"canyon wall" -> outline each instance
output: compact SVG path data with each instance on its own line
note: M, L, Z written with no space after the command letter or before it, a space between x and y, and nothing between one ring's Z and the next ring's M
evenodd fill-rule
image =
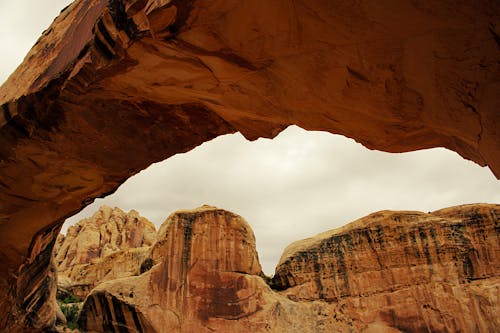
M156 242L150 251L157 264L141 275L108 281L96 287L86 299L79 321L81 329L91 332L121 331L126 332L414 332L495 332L500 324L498 317L500 286L500 205L477 204L453 207L430 213L403 211L381 211L355 221L344 227L293 243L285 250L272 280L267 282L260 269L253 233L247 223L238 215L213 207L205 206L189 211L180 211L172 214L161 228Z
M345 305L344 311L357 320L372 322L381 322L405 332L495 332L500 326L498 297L500 290L500 205L466 205L441 210L430 213L382 211L369 215L342 228L291 244L285 251L276 270L272 285L292 299L299 301L322 300Z
M55 235L65 218L77 212L98 197L112 192L129 177L151 164L192 148L221 134L240 132L249 139L274 136L291 123L307 129L328 131L352 137L369 148L397 152L442 146L482 165L487 165L500 177L499 90L500 4L496 1L388 1L383 3L312 0L306 3L289 0L258 2L250 0L179 1L113 0L78 0L66 8L36 43L23 62L0 89L0 259L5 268L0 273L0 314L17 313L16 319L9 315L0 316L0 328L12 330L14 326L36 329L44 327L53 318L49 311L34 324L25 300L26 295L41 295L40 285L24 281L35 271L43 281L48 275L49 253L54 243L47 235ZM42 307L47 298L38 296L31 300Z
M326 326L324 321L316 321L324 316L333 317L333 308L323 306L321 302L316 301L300 304L276 293L266 284L258 259L253 232L247 222L236 214L210 206L204 206L193 210L179 211L171 215L160 229L156 243L151 250L152 258L158 263L148 271L139 276L108 281L96 287L87 298L79 318L80 329L90 332L104 332L118 330L132 332L320 332L322 328L348 330L349 326L342 321L330 320Z

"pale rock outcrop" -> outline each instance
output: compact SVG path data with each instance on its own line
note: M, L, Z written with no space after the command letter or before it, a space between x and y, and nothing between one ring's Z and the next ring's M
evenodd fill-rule
M143 275L105 282L94 289L85 302L79 321L82 328L91 332L104 332L119 329L131 332L293 332L301 333L336 332L494 332L499 326L500 259L499 222L500 205L479 204L453 207L431 213L382 211L360 219L342 228L291 244L283 254L270 288L261 275L252 230L242 218L232 213L208 206L172 214L161 228L152 252L157 264Z
M138 214L134 209L127 213L118 208L113 208L106 206L101 206L97 212L91 217L80 221L76 224L69 227L67 233L62 242L57 250L56 262L61 272L68 268L78 264L86 264L107 256L118 251L152 245L156 237L156 232L154 224Z
M76 224L68 228L66 236L59 236L56 244L55 259L58 269L59 285L63 288L78 296L85 297L92 288L101 282L112 279L140 274L140 266L149 256L149 248L154 242L156 238L156 232L154 224L143 217L135 210L125 213L121 209L103 206L91 217L80 221Z

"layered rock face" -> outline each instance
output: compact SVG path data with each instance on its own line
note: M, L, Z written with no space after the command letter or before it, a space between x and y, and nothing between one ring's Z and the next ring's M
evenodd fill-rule
M498 316L500 288L500 205L467 205L436 211L431 213L382 211L353 222L345 227L294 243L285 250L273 278L273 285L293 300L323 300L344 305L343 312L364 323L380 323L407 332L495 332L500 326L500 321Z
M14 299L0 298L0 308L7 306L13 311L7 312L0 312L0 324L5 325L10 322L9 329L5 330L0 326L0 332L26 332L26 327L30 327L30 330L37 331L45 331L51 329L56 321L56 311L59 307L56 303L57 279L57 273L52 252L58 234L60 230L60 226L56 224L37 233L32 243L32 250L39 254L27 258L27 260L19 269L18 275L16 277L17 285L9 285L2 283L0 288L1 292L8 293L11 295L17 295ZM2 270L9 269L2 261Z
M266 286L260 276L261 270L256 251L254 235L249 225L238 215L209 206L203 206L196 210L176 212L169 217L159 230L158 239L151 250L152 259L160 262L146 273L138 277L110 281L99 286L87 297L80 319L80 327L89 331L107 331L119 326L131 331L170 332L174 331L191 332L203 332L216 329L220 326L219 322L235 322L242 330L246 325L238 321L259 311L264 303L261 289Z
M204 206L194 210L176 212L170 216L160 230L157 242L153 245L151 253L156 265L142 275L105 282L96 287L87 298L79 318L79 327L88 332L126 331L131 332L300 332L312 333L342 329L347 332L351 326L342 320L333 319L334 307L326 306L324 302L314 301L306 303L298 303L272 291L264 280L255 248L255 238L247 222L236 214L213 207Z
M249 138L272 137L291 123L312 130L322 130L350 136L370 148L396 152L443 146L492 169L496 176L500 176L499 97L498 93L500 4L496 1L421 1L355 2L314 0L305 2L286 0L259 2L248 0L179 1L111 0L77 0L62 12L29 53L23 63L0 89L0 245L0 259L6 268L0 272L0 313L26 312L15 300L22 295L39 293L18 279L34 258L51 249L37 237L48 228L56 227L95 198L113 191L129 177L152 163L192 148L219 135L239 131ZM0 328L15 325L1 318Z
M140 266L149 256L149 248L156 239L156 232L154 224L143 217L136 211L132 210L127 213L118 208L113 209L103 205L92 217L82 220L69 228L65 237L61 235L54 253L57 267L60 286L81 297L85 297L92 288L101 282L112 279L140 274Z
M180 211L170 216L162 227L150 253L157 263L152 269L142 275L105 282L94 289L85 302L80 318L80 327L91 332L124 331L137 332L419 332L494 332L499 326L500 261L499 206L484 204L453 207L431 213L382 211L353 222L345 227L294 243L287 248L281 259L270 288L261 276L252 230L242 218L230 212L206 206L190 211Z

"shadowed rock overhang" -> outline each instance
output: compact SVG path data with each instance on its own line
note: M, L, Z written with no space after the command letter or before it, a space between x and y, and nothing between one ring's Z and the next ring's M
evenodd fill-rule
M39 285L28 279L41 264L39 255L53 245L55 231L63 221L96 198L112 192L129 177L151 164L192 148L217 136L239 131L249 139L274 136L289 125L295 124L309 130L322 130L351 137L371 149L399 152L435 147L446 147L481 165L486 165L500 178L500 96L499 65L500 3L493 1L399 1L385 2L303 1L163 0L78 0L64 10L44 33L19 67L0 89L0 258L5 268L0 274L0 282L6 286L0 293L1 313L25 313L28 304L42 313L33 292ZM8 326L12 319L7 315L0 318L0 327ZM30 326L45 320L31 316Z

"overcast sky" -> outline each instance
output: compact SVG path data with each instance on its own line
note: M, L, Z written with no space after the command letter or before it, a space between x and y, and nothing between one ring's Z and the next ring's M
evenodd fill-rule
M500 184L490 171L462 158L455 153L444 149L436 149L400 154L392 154L369 150L351 140L341 136L318 132L307 132L297 127L290 127L273 140L261 139L249 143L239 134L222 136L185 154L180 154L152 166L125 182L116 193L104 199L99 199L76 216L69 219L64 228L80 219L92 215L102 203L126 210L135 209L159 226L170 213L178 209L193 208L206 203L241 214L251 225L256 235L260 260L266 274L272 274L282 252L289 243L342 225L375 211L385 209L430 211L454 205L479 202L500 203ZM0 82L4 81L20 62L41 33L65 5L72 1L0 0Z

